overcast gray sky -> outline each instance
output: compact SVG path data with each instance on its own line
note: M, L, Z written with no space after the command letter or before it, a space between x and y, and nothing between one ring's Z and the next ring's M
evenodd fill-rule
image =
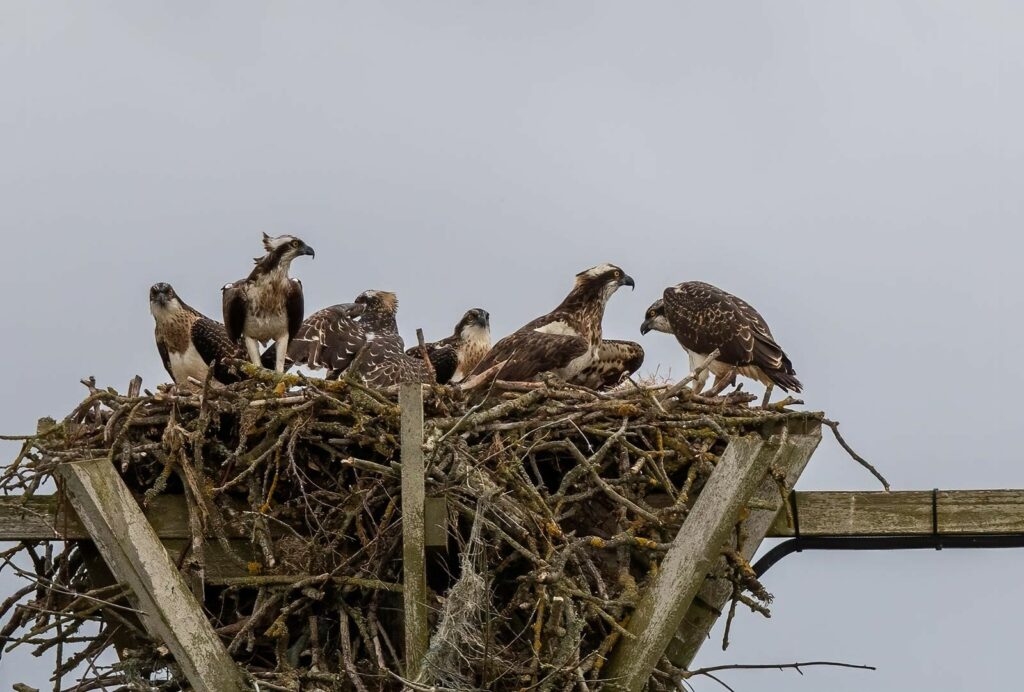
M165 377L153 343L146 289L167 280L194 306L218 317L221 284L246 274L262 233L296 233L317 249L316 260L296 262L310 308L350 299L366 287L398 291L402 332L442 336L468 306L488 308L498 337L554 306L581 268L612 260L636 278L636 291L616 294L607 313L606 336L638 338L644 309L669 284L700 278L742 295L765 315L805 382L807 404L841 420L848 439L886 473L896 489L1022 487L1017 396L1024 381L1020 239L1024 177L1024 9L1016 2L682 2L88 3L0 2L0 290L3 337L1 420L5 432L30 431L39 415L63 416L83 396L82 375L122 388L138 372L151 387ZM779 662L823 658L878 665L881 670L733 673L726 678L737 690L1006 689L1019 676L1022 552L947 552L801 554L779 564L765 578L776 598L771 621L740 617L728 653L709 642L697 662ZM799 484L802 489L873 489L872 481L827 438ZM669 336L644 336L649 367L685 371L684 354ZM49 665L18 657L0 662L0 685L18 679L44 685Z

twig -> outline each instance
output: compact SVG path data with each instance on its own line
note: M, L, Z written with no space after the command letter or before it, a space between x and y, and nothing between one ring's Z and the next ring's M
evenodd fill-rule
M839 422L823 418L821 422L831 429L837 441L846 452L858 463L868 470L882 485L886 492L890 491L890 484L880 473L876 468L853 450L838 431Z

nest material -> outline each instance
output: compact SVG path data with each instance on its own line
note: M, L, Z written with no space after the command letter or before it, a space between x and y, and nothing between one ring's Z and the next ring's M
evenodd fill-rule
M625 631L623 625L731 436L761 430L768 422L821 415L750 406L752 396L658 398L663 388L628 384L614 392L598 393L548 382L534 386L495 383L484 396L438 386L426 391L426 495L447 499L450 545L427 554L432 639L422 670L405 670L401 592L400 413L394 392L376 391L350 381L327 382L252 370L253 379L227 387L140 393L137 382L127 395L96 389L63 421L42 426L0 478L0 492L29 495L38 492L62 462L107 456L144 506L161 494L182 493L188 504L192 539L176 558L232 655L262 690L521 689L599 689L605 657ZM102 580L102 565L89 542L19 544L2 557L29 582L0 606L5 646L29 646L38 654L56 649L58 689L183 690L188 686L165 648L145 634L125 601L125 588ZM733 580L742 602L764 611L769 597L734 550L718 575ZM231 555L248 576L204 583L214 548ZM106 668L92 664L108 649L116 648L120 662ZM655 676L652 690L673 684Z

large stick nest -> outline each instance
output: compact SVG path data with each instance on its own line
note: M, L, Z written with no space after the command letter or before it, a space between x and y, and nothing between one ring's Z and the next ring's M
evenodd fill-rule
M603 394L550 382L531 385L494 384L485 395L439 386L426 389L426 493L447 500L448 548L429 549L427 559L432 642L421 670L406 670L403 651L400 414L395 393L368 389L352 381L331 382L253 371L254 378L229 387L149 392L96 389L64 420L42 426L0 478L0 492L27 495L53 489L48 482L62 462L107 457L144 507L169 494L182 494L189 507L190 540L171 552L230 652L261 690L522 689L599 689L605 657L625 631L622 627L731 437L758 431L773 422L821 415L752 406L749 394L702 399L687 391L661 402L662 387L630 384ZM125 599L126 589L110 581L90 542L22 543L4 554L4 565L26 577L27 585L0 606L5 647L28 646L37 654L57 651L56 689L184 690L188 685L165 648L146 634ZM761 610L770 598L735 551L719 574L743 588L743 601ZM213 578L212 555L227 555L237 576ZM654 677L651 689L670 688L671 679Z

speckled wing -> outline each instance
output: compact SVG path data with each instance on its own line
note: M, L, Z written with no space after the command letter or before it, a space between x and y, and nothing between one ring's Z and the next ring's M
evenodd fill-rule
M157 331L155 337L157 348L163 364L166 370L174 382L174 374L171 367L169 352L166 344L161 337L159 331Z
M729 365L742 366L754 365L760 367L780 388L800 391L801 387L789 359L775 340L765 320L754 308L741 299L711 285L701 282L686 282L664 290L665 314L679 343L690 352L705 355L719 348L720 354L718 360Z
M288 353L290 359L298 363L303 363L314 369L325 369L336 372L346 369L366 343L366 335L362 326L352 317L353 312L351 304L339 304L317 311L302 322L295 335L290 341Z
M301 327L304 315L304 296L301 282L295 278L290 278L286 295L286 307L288 322L289 337L294 338Z
M624 379L637 371L643 363L645 355L643 348L637 343L629 341L609 340L603 340L594 361L582 370L578 376L574 379L574 383L594 389L605 389L613 387L621 383Z
M222 289L222 304L224 323L229 339L236 342L241 339L245 325L247 310L247 303L242 286L246 280L242 279L225 285Z
M434 369L436 382L440 384L447 384L453 377L458 367L458 347L457 340L453 337L448 337L439 341L425 344L428 357ZM405 351L407 355L422 362L421 348L417 345Z
M429 383L433 381L422 358L414 358L403 351L403 342L397 334L374 335L368 339L353 365L354 374L358 375L367 384L379 387L394 385L406 382Z
M530 381L536 379L539 374L564 368L576 358L585 354L588 349L588 342L581 337L577 336L537 332L533 329L524 328L499 340L474 369L473 374L481 373L499 363L504 363L495 379L510 381Z
M226 364L226 360L245 358L237 344L229 338L226 328L218 322L201 315L193 322L190 334L192 343L204 361L208 365L216 360L217 364L214 370L214 376L216 380L224 384L229 384L240 380L239 374Z

